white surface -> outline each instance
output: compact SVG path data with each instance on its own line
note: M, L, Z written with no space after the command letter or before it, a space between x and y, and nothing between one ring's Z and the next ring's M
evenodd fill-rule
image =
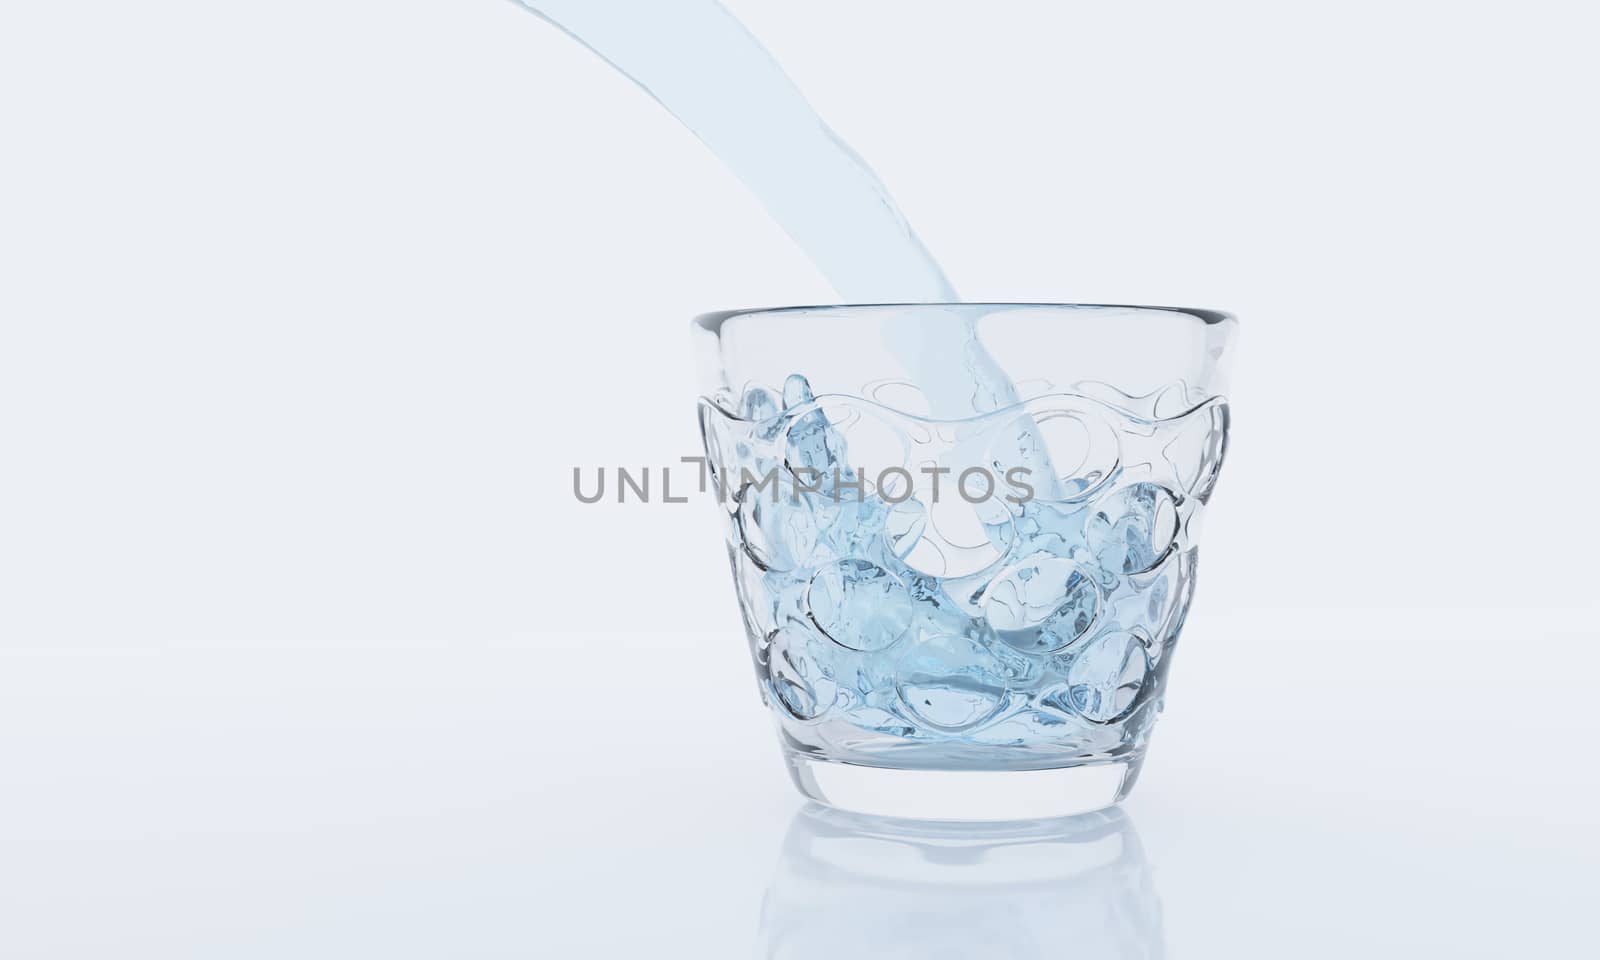
M736 637L549 635L534 649L185 651L143 655L8 655L0 666L1 903L0 947L11 957L271 957L754 956L764 930L823 921L829 911L785 895L786 913L761 915L798 797L788 783ZM1531 667L1580 660L1600 637L1549 623L1513 631L1529 657L1507 669L1506 626L1447 615L1235 619L1207 614L1202 605L1180 647L1171 697L1142 780L1126 804L1159 908L1137 941L1170 957L1571 956L1587 941L1600 846L1593 763L1566 746L1595 740L1600 724L1563 681ZM1051 922L987 900L956 930L944 956L984 955L959 940L1001 924L1047 933ZM896 886L846 878L872 916L908 916ZM1324 652L1317 666L1283 670L1269 683L1255 666L1289 646ZM1375 675L1337 651L1355 641L1376 649L1388 666ZM950 885L986 873L979 863L925 874ZM874 956L860 944L837 943L830 957ZM1092 884L1074 898L1103 907ZM597 671L597 658L627 667Z
M756 704L710 507L576 503L571 468L672 463L696 448L685 318L707 308L829 299L819 279L736 183L656 106L560 34L507 4L289 0L268 4L7 4L0 17L0 752L0 956L748 956L794 798ZM1581 954L1597 868L1592 678L1598 673L1592 370L1600 336L1590 281L1597 255L1594 11L1576 4L1129 4L738 1L730 4L885 180L967 297L1180 303L1233 309L1242 317L1234 444L1209 518L1199 592L1150 764L1129 805L1164 910L1161 939L1172 957Z

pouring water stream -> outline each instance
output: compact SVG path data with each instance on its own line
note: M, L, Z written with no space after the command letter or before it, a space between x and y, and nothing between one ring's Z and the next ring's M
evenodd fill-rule
M713 0L511 0L569 34L637 84L693 132L754 193L773 218L806 253L846 303L948 303L960 299L874 172L814 111L773 58L735 17ZM931 309L906 316L888 330L896 350L936 417L960 419L1017 402L1015 387L979 343L971 321Z

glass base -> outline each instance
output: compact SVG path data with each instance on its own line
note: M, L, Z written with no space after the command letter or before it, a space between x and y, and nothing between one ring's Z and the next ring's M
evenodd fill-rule
M923 820L980 821L1034 820L1076 815L1109 807L1129 794L1137 778L1143 757L1096 764L1042 770L945 770L872 767L829 762L791 753L785 757L795 784L804 796L831 807L868 815Z

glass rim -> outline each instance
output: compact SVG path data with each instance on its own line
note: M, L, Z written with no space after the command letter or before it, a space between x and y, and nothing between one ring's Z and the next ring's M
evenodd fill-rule
M1011 301L909 301L904 302L817 304L732 309L702 313L693 318L691 326L717 335L725 323L734 318L797 313L811 311L828 311L923 308L990 309L1023 309L1034 308L1054 310L1122 310L1182 314L1190 316L1209 326L1228 324L1239 325L1235 314L1207 308L1137 304Z
M929 426L975 426L1008 422L1017 418L1036 416L1028 408L1030 404L1045 397L1030 397L998 408L961 417L938 417L906 410L866 397L825 392L796 407L779 412L778 416L799 417L813 411L820 411L841 400L847 401L853 406L875 408L907 422ZM1123 413L1138 422L1146 425L1176 422L1192 415L1204 408L1227 408L1230 402L1224 394L1209 394L1197 400L1190 401L1180 410L1160 415L1142 415L1122 409ZM761 422L746 415L731 404L732 396L702 393L698 398L702 410L713 410L727 421L747 424ZM1087 402L1097 407L1118 408L1116 403L1104 397L1086 397ZM1129 394L1105 383L1127 400L1138 400L1155 394L1139 395Z

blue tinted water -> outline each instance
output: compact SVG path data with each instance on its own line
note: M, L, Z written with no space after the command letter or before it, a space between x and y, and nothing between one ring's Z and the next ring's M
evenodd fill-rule
M851 429L862 421L844 401L814 398L802 375L786 382L780 402L757 386L744 399L760 420L714 419L709 429L734 431L716 444L741 460L722 469L719 481L733 494L733 566L759 673L793 747L851 762L948 766L1052 762L1063 756L1108 759L1139 748L1158 707L1164 658L1183 621L1194 570L1193 523L1218 464L1221 421L1209 404L1169 420L1145 420L1112 406L1062 394L1043 399L1100 419L1117 437L1118 466L1107 472L1091 455L1063 485L1070 497L970 502L919 481L904 501L851 456ZM912 438L926 423L908 418L882 422ZM924 463L940 442L930 433L926 448L900 462ZM975 424L992 438L1004 425L1002 415ZM763 489L752 485L770 472L777 479ZM975 521L952 525L953 510ZM1190 455L1177 452L1202 434Z

